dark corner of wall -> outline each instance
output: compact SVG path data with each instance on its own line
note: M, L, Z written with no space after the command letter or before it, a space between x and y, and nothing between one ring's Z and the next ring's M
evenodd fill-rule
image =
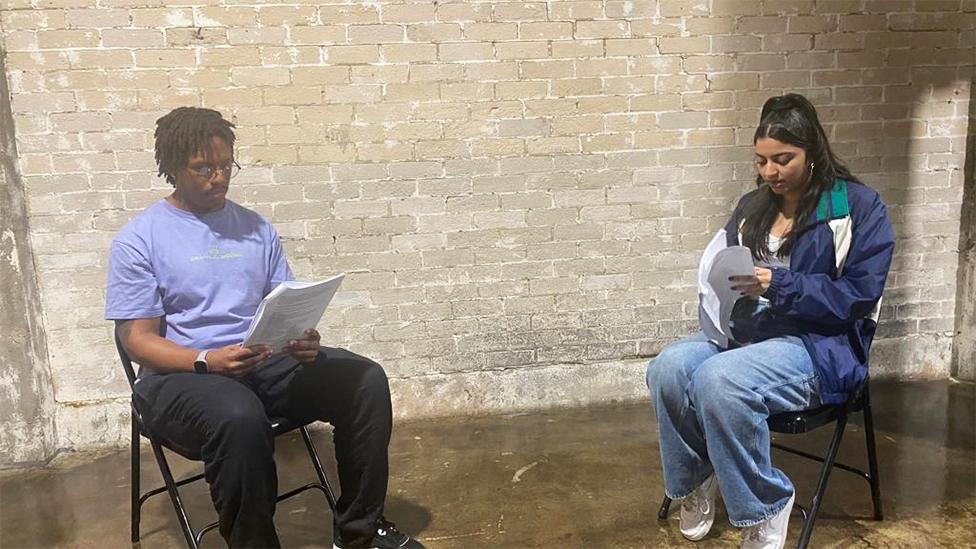
M965 160L963 178L963 194L961 210L959 237L959 263L957 273L957 285L955 331L951 375L956 378L971 381L976 379L976 80L971 80L969 102Z

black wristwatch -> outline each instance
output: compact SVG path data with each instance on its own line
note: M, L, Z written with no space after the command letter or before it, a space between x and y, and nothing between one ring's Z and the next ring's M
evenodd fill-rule
M208 373L208 366L206 360L207 350L204 350L199 353L194 362L194 371L198 374L204 374Z

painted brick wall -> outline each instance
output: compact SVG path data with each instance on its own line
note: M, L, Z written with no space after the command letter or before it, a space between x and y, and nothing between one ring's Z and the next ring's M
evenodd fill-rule
M219 108L238 125L240 173L230 197L267 215L282 232L293 268L303 279L350 273L322 327L327 341L382 360L393 380L398 416L485 412L642 396L645 358L696 326L695 272L700 251L754 179L750 139L764 99L790 90L805 93L817 106L837 152L886 198L900 237L873 365L877 375L947 376L952 338L968 93L974 65L976 2L957 0L731 0L340 2L101 0L5 0L1 20L21 171L26 187L63 446L116 442L126 435L126 387L102 313L107 248L113 233L142 208L168 193L169 185L153 176L152 132L155 119L177 105Z

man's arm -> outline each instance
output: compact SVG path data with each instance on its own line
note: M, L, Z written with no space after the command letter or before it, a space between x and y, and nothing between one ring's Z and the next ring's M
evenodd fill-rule
M201 350L184 347L160 336L161 317L143 319L121 320L116 321L116 332L123 347L132 360L142 365L148 366L159 372L193 372L194 361ZM208 372L233 377L245 375L271 354L271 349L265 346L249 348L238 345L231 345L221 348L208 350L207 357Z

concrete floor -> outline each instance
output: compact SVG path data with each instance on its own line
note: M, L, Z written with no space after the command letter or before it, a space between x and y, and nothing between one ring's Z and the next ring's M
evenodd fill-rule
M657 442L648 403L627 404L501 416L411 422L397 425L390 449L392 476L386 515L431 548L520 547L692 547L678 533L676 513L663 523L655 515L663 491ZM872 522L868 484L847 472L834 472L814 534L812 547L976 547L976 408L976 390L972 383L939 382L875 383L872 388L878 440L885 521ZM0 547L128 547L128 452L65 455L48 468L0 474ZM308 492L280 505L276 519L282 542L289 547L331 547L331 521L323 496ZM144 547L181 547L182 541L169 500L163 494L144 506L142 543ZM281 487L307 482L312 474L299 437L288 435L277 441ZM798 502L807 503L818 471L816 464L778 452L773 457L798 486ZM204 484L184 488L191 518L198 527L214 517ZM739 535L720 509L714 530L698 547L738 547ZM858 467L864 463L864 440L859 418L846 434L840 458ZM790 438L797 446L819 452L827 445L828 428L816 433ZM158 481L153 461L143 446L143 487ZM178 473L196 472L198 465L176 457L170 461ZM329 432L316 433L322 456L332 456ZM224 547L219 535L211 533L204 539L204 547ZM790 542L795 543L801 520L795 513L790 528Z

